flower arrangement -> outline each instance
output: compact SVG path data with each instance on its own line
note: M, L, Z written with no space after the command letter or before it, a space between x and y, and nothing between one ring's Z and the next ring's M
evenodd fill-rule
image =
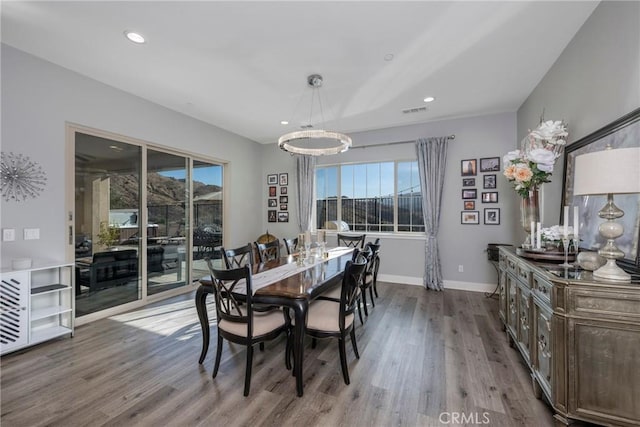
M556 159L560 156L568 135L566 123L560 121L542 121L539 126L528 134L523 143L522 149L509 152L503 158L504 168L504 175L514 186L515 191L523 198L528 197L529 191L533 188L550 181Z
M563 227L559 225L555 225L550 227L541 229L541 237L543 241L550 242L561 242L563 235ZM568 225L567 229L568 235L571 236L573 235L573 227Z

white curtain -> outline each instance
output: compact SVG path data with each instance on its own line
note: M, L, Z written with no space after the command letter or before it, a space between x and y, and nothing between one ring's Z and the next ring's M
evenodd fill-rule
M295 155L296 161L296 173L298 204L297 208L298 212L298 220L299 230L302 232L310 230L312 222L313 192L315 177L315 167L317 163L317 158L312 156L304 155Z
M425 249L425 270L423 280L424 285L427 289L438 290L443 290L443 282L437 238L439 226L442 195L445 173L448 137L433 137L416 141L416 147L422 196L422 204L426 236Z

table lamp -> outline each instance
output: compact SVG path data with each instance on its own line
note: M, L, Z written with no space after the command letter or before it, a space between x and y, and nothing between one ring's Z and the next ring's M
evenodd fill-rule
M616 259L623 258L625 254L615 245L614 241L623 234L623 226L615 220L623 216L624 212L613 203L613 194L640 193L640 147L612 149L609 145L606 150L580 155L575 158L574 195L607 195L607 204L599 211L598 216L607 220L599 225L600 235L607 239L606 244L597 252L607 260L606 264L593 272L594 277L606 280L629 282L632 277L616 265Z

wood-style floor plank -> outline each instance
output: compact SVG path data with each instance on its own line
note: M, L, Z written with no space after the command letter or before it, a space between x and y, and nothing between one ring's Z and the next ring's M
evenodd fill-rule
M445 426L451 413L475 414L477 420L488 417L491 426L553 426L551 408L533 396L529 371L518 352L510 348L497 315L497 301L482 294L451 290L440 292L426 291L421 287L379 282L375 308L370 301L364 325L356 317L356 335L361 359L357 359L348 341L347 354L351 385L343 383L336 340L319 340L315 350L307 343L304 356L304 397L298 398L295 392L295 379L284 365L285 336L267 344L264 352L255 350L250 397L242 397L246 351L243 346L225 343L218 377L212 378L216 339L214 305L208 304L212 327L211 347L203 365L197 364L201 343L201 334L192 294L174 298L77 328L74 338L56 340L2 357L0 362L1 406L0 424L4 427L45 426L301 426Z

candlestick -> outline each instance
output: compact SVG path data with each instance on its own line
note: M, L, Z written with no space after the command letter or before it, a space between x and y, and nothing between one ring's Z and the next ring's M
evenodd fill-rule
M537 249L541 249L541 223L539 222L538 221L537 226L536 243L536 247Z
M564 214L563 231L563 235L565 238L568 237L568 232L569 212L569 208L568 206L564 206Z

